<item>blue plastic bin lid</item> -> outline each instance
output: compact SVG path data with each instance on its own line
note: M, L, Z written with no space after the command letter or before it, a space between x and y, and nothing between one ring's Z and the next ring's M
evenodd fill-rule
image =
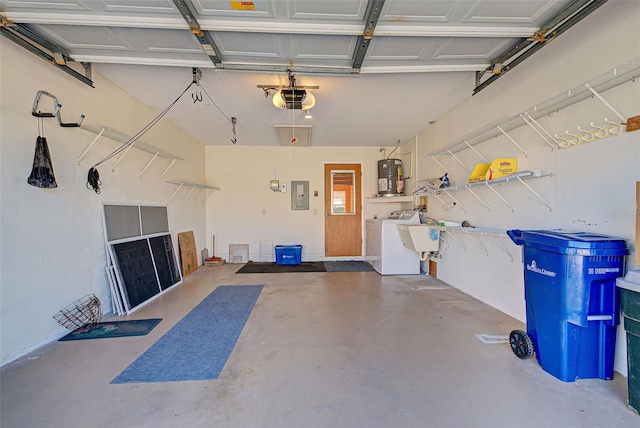
M576 232L561 230L511 230L507 232L516 245L525 245L567 254L622 256L629 254L625 240L620 238L586 232Z

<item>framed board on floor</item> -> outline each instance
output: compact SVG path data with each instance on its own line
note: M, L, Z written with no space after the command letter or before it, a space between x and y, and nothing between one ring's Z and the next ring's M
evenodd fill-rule
M103 215L105 234L109 258L114 275L111 280L115 279L112 289L112 298L114 302L114 308L120 315L131 312L182 281L182 275L179 268L173 243L169 232L167 211L166 206L152 206L105 204L103 208Z

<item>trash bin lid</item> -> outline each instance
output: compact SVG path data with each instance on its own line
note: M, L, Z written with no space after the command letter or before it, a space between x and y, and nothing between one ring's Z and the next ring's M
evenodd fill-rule
M616 287L622 288L640 293L640 270L632 270L626 273L625 278L616 278Z
M593 255L621 256L629 254L625 240L620 238L586 232L576 232L561 230L512 230L508 234L516 244L521 245L536 247L547 250L566 254Z

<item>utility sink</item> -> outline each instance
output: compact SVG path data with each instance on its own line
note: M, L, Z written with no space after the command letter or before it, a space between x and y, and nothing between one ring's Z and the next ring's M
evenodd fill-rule
M404 246L411 250L421 253L421 260L426 260L426 255L423 253L436 252L439 250L439 231L428 225L422 224L398 224L397 227Z

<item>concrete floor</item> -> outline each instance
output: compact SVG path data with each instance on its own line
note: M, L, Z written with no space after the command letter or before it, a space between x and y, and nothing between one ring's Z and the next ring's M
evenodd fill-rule
M627 408L626 378L618 374L613 381L592 380L564 383L543 371L534 359L523 361L515 357L507 344L483 344L474 333L505 335L524 324L428 276L381 276L374 272L335 273L234 274L242 265L203 267L186 278L183 284L128 317L134 319L161 317L163 321L147 336L52 343L1 370L1 428L32 427L443 427L640 427L640 417ZM113 379L219 285L239 285L266 284L219 380L109 385ZM412 290L416 286L441 286L430 289Z

